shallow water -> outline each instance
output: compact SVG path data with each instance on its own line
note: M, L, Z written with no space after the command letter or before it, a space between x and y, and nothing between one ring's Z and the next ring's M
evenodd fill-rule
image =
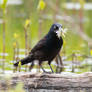
M87 71L91 70L92 60L92 58L86 58L82 61L73 61L73 62L70 60L65 60L68 58L64 56L65 57L62 57L64 68L64 72L69 72L73 71L77 73L80 72L82 72L84 70L79 68L79 67L83 67L84 65L88 65L85 67L84 66L85 70L87 68L90 66L90 69L87 69ZM2 73L2 63L4 60L5 64L5 69L4 73L13 73L13 68L14 70L13 63L16 62L16 60L12 61L14 60L9 60L9 62L7 62L7 59L4 59L0 58L0 73ZM35 61L35 66L32 70L31 72L34 72L32 73L37 72L38 72L38 71L37 67L38 63L39 62ZM55 61L54 61L50 64L52 64L52 68L55 70L57 66L59 67L63 67L61 65L57 65ZM44 66L47 72L51 71L46 61L43 66L43 68ZM6 57L10 55L7 53L0 53L0 56L4 56L3 55ZM25 56L25 54L19 54L18 57L19 58L24 58ZM25 67L23 65L21 68L21 72L25 71ZM25 53L25 49L19 49L20 52L24 52ZM27 70L28 72L28 68L30 64L28 64L27 66ZM41 68L40 71L42 72ZM17 55L14 56L17 57Z
M23 3L22 0L8 0L7 5L19 5ZM0 4L4 3L3 2L3 0L0 0Z

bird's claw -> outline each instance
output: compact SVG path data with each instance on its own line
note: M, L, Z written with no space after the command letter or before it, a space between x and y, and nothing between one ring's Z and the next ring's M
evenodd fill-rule
M42 73L53 74L55 72L49 72L45 71Z

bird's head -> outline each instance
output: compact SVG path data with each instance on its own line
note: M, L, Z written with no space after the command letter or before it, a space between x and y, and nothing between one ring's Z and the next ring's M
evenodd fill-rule
M56 34L56 35L59 39L61 35L66 36L64 35L66 30L64 30L62 24L61 24L56 23L52 25L50 31Z

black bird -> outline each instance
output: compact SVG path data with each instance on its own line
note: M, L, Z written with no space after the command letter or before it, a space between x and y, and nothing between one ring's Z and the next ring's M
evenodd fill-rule
M51 62L57 55L60 51L61 48L63 44L63 40L60 34L62 34L63 33L62 26L61 24L56 23L52 25L49 31L46 36L37 43L31 51L30 53L29 51L29 55L23 59L20 60L22 66L23 65L28 63L32 63L30 68L32 68L34 65L34 60L38 60L39 62L39 66L42 68L43 72L46 72L42 66L41 64L43 63L41 62L48 61L48 63L52 72L53 72L53 70L51 66ZM13 65L15 66L16 67L17 67L19 63L19 61Z

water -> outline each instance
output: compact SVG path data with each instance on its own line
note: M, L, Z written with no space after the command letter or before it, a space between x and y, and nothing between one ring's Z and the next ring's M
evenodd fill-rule
M77 61L73 61L73 63L71 60L67 60L67 57L63 56L65 57L62 57L64 68L64 72L71 72L73 68L74 70L74 72L79 73L77 72L82 72L82 69L78 68L84 66L85 65L89 65L83 68L85 68L85 69L89 67L90 66L91 67L92 64L92 57L88 58L86 58L82 61L78 61L77 59ZM13 63L16 62L16 60L12 61L14 60L9 60L9 62L7 62L7 58L5 59L0 58L0 64L1 66L3 61L5 61L5 73L13 73L13 68L14 70ZM26 49L21 49L23 48L19 49L19 52L20 52L24 53L24 54L19 54L18 57L19 58L24 58L25 57L25 50ZM35 63L35 67L33 68L31 72L36 73L34 72L38 72L37 68L36 67L38 66L38 62L37 61L33 62ZM45 70L49 72L50 71L51 71L48 64L47 63L46 61L43 66L44 68L45 66ZM61 65L58 66L55 61L54 61L51 63L54 70L55 67L55 70L57 66L59 67L63 67ZM7 53L0 53L0 56L4 56L3 55L6 57L10 55ZM21 72L22 72L26 69L25 68L23 65L21 68ZM28 67L30 66L30 62L27 66L27 72L29 70ZM0 71L2 74L2 66L0 67ZM42 72L41 68L40 71ZM17 57L17 55L14 56ZM90 67L90 70L92 69Z
M0 62L3 61L7 60L5 59L0 59Z
M0 56L8 56L8 53L0 53Z
M23 3L22 0L8 0L7 5L21 5ZM0 0L0 4L4 3L3 2L3 0Z
M0 24L4 23L3 22L3 19L0 19Z
M78 3L67 3L65 4L67 9L74 9L79 10L81 7L82 6ZM85 3L84 6L84 10L92 10L92 3Z

